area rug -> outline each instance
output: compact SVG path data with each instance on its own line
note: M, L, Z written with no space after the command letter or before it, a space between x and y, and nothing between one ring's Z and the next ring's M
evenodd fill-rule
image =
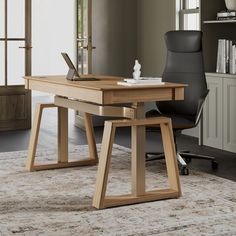
M189 176L181 176L181 181L183 194L181 198L113 208L102 210L97 210L92 207L92 198L94 190L97 166L63 169L28 173L24 168L27 152L22 150L21 152L1 153L0 158L0 236L18 235L35 236L33 235L78 236L123 236L172 235L176 236L207 235L236 235L236 183L228 180L211 175L192 171ZM129 193L130 189L130 150L114 144L108 188L109 194ZM161 188L166 184L166 174L164 162L155 161L147 163L147 185L148 189ZM70 158L86 157L88 153L87 146L77 146L70 150ZM56 158L56 150L41 150L37 155L41 161L48 161Z

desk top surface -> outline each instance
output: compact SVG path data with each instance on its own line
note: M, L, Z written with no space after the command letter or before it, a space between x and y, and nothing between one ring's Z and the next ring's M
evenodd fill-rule
M128 90L133 89L137 90L137 89L158 88L162 87L169 88L182 88L188 86L185 84L167 83L159 85L147 85L139 86L141 85L133 86L125 86L119 85L118 86L117 81L121 81L125 79L122 77L107 76L95 75L89 75L83 76L84 78L89 77L89 78L94 77L100 80L96 81L71 81L67 80L65 76L60 75L56 75L54 76L25 76L24 79L33 81L37 81L46 83L55 84L74 87L83 88L87 89L104 91L107 90Z
M184 88L188 85L184 84L168 83L159 85L131 86L126 86L118 85L117 82L122 80L125 78L120 77L88 75L82 77L94 77L101 80L95 81L68 81L65 76L57 75L59 76L28 76L24 77L25 81L25 85L26 89L34 90L48 93L56 95L85 101L104 105L111 104L140 102L157 101L182 100L184 99Z

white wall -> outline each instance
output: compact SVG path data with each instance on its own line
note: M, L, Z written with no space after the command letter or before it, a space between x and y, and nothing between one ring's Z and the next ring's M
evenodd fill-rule
M75 0L33 0L32 3L32 43L33 47L32 54L32 75L66 74L68 69L60 53L64 51L68 53L71 56L72 60L75 60L76 35L75 26L76 19L75 10Z

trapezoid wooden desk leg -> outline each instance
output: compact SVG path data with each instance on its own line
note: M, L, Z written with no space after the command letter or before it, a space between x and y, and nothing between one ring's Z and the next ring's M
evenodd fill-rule
M130 120L120 120L106 121L104 131L101 151L96 181L95 192L93 202L93 206L99 209L108 207L119 206L138 203L159 200L174 198L177 198L181 196L181 190L179 178L179 173L177 165L175 148L174 144L172 127L170 118L161 117L161 118L140 119ZM130 194L113 196L106 196L106 192L108 176L110 165L113 141L114 141L115 131L117 127L125 127L130 126L143 128L147 125L155 125L159 124L161 127L162 136L167 169L169 187L165 189L152 190L147 192L145 189L145 164L142 159L142 157L139 163L137 159L142 154L144 159L143 146L139 149L138 144L144 139L143 129L134 129L133 132L132 156L132 193ZM137 177L140 172L141 178Z
M182 195L179 177L179 172L177 162L175 146L173 136L173 132L171 120L168 121L168 122L160 124L161 130L162 139L165 156L166 166L167 167L168 181L170 188L177 192L179 197Z
M95 139L94 131L92 122L92 118L91 114L87 113L84 113L84 118L86 134L89 149L90 157L90 158L95 164L98 163L98 157L96 144Z
M27 159L26 168L28 171L33 171L37 146L38 139L40 127L41 122L42 114L44 108L57 107L53 104L37 104L35 110L34 118L32 127L31 132L29 145L28 150L28 155Z
M135 196L141 196L145 194L145 151L144 147L145 139L145 127L143 126L132 126L131 130L132 136L132 142L131 140L132 146L131 163L132 183L132 194Z
M112 149L115 133L115 127L114 127L112 122L105 122L105 124L102 142L100 157L96 181L95 192L93 200L93 206L99 209L104 208L105 192L106 192L108 177L109 170L111 157Z
M143 125L131 125L131 147L132 151L131 158L131 163L132 185L132 192L133 196L141 196L145 194L145 164L146 166L145 159L145 145L146 139L145 126ZM138 103L134 105L136 109L136 119L141 119L145 118L144 107L144 103Z
M58 108L58 163L68 163L68 110L67 108L59 107Z
M86 113L85 119L86 131L88 143L89 147L90 157L82 160L74 161L69 162L68 157L68 108L59 107L54 104L38 104L36 107L34 120L31 132L27 162L26 167L27 171L34 171L55 169L62 168L76 167L81 166L96 165L98 162L96 145L93 131L92 122L90 115ZM58 158L57 163L41 164L35 165L35 158L38 139L42 114L44 108L52 108L57 106L58 110Z

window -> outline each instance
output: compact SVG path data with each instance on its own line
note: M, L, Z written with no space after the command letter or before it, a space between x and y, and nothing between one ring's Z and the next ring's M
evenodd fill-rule
M200 28L200 17L199 4L199 0L182 0L180 4L179 19L180 26L178 27L182 30L199 30Z

